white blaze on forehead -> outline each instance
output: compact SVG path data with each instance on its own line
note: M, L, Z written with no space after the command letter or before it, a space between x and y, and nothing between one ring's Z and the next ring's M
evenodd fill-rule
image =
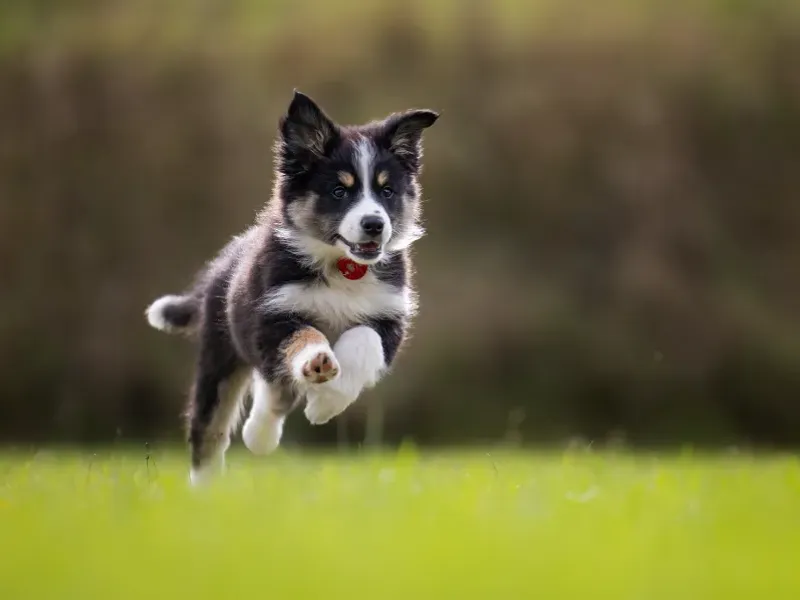
M364 188L371 188L372 176L372 172L376 156L376 149L373 143L368 138L362 138L357 142L356 149L356 164L359 176L362 181Z
M381 216L384 221L384 227L382 235L382 243L386 243L391 238L392 230L389 216L384 208L375 197L373 192L374 168L377 152L375 145L368 138L361 138L356 144L356 165L361 185L358 197L343 218L339 228L339 234L350 242L356 243L362 240L363 234L361 224L362 218L369 215Z

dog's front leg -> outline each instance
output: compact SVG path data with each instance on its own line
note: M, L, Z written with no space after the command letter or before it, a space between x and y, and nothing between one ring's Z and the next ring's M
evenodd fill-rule
M266 454L276 449L282 436L284 421L295 405L296 400L324 383L336 380L341 371L339 364L327 338L309 323L297 318L274 316L264 321L259 328L251 331L250 347L256 349L254 356L259 367L254 374L252 389L253 401L251 411L242 432L245 444L254 454Z
M401 320L385 319L376 321L368 325L360 325L344 332L333 348L341 372L338 378L314 387L308 391L305 412L307 419L313 424L323 424L338 415L357 399L363 390L374 386L388 369L396 354L404 334L404 325Z

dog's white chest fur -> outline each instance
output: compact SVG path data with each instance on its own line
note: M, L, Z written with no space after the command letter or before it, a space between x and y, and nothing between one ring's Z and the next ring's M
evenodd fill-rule
M346 330L368 319L383 317L397 317L410 316L414 309L414 299L411 290L404 288L400 289L387 283L380 281L370 273L362 279L352 281L340 276L332 276L327 283L317 282L308 284L300 283L287 284L268 293L261 306L268 311L295 311L301 314L305 314L314 319L332 343Z

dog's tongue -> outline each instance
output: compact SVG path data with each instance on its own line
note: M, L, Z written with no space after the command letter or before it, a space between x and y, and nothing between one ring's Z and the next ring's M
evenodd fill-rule
M337 262L337 267L344 277L350 280L357 280L363 277L366 273L368 269L367 265L360 264L347 257L342 257Z

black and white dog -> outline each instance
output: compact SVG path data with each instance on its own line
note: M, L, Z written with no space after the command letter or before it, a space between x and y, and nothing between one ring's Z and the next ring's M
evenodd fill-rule
M422 134L439 116L431 110L409 110L359 127L335 124L312 99L296 91L286 114L281 118L275 152L275 185L272 197L249 230L234 238L202 271L188 292L160 297L145 311L150 325L160 330L197 335L201 345L187 414L191 461L191 480L194 484L224 465L224 456L240 417L244 399L249 391L254 402L243 429L244 444L255 454L267 454L279 446L285 417L305 398L305 415L312 424L322 424L339 414L385 374L403 342L416 305L408 248L421 236L420 217Z

